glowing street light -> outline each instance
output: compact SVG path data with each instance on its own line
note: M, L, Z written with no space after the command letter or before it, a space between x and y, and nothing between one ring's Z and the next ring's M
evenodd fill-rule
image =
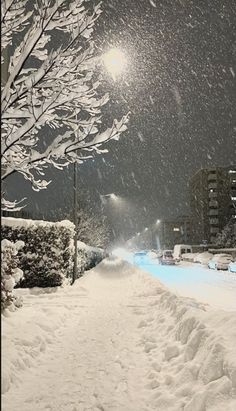
M127 61L125 55L122 51L117 48L113 48L108 51L108 52L104 54L102 58L105 66L108 71L111 75L114 81L116 78L121 72L123 72L127 64Z
M119 197L115 194L114 193L110 193L108 194L100 195L101 198L106 197L107 197L113 200L118 200Z
M158 219L156 222L156 225L160 224L161 220Z

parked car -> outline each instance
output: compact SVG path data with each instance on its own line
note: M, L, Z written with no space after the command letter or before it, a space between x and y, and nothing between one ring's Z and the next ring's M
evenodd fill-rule
M213 258L213 254L208 252L201 252L203 253L198 253L194 258L194 262L199 263L203 265L207 265L209 261Z
M228 269L231 273L232 272L236 273L236 261L231 261L228 267Z
M183 255L182 253L181 259L188 262L194 262L194 259L196 255L195 253L184 253Z
M160 263L163 265L173 265L175 264L175 260L174 259L172 250L165 250L164 249L163 254L160 259Z
M173 256L176 261L180 261L182 259L182 255L186 253L192 253L192 246L188 245L180 244L176 244L174 247L174 249Z
M208 262L208 266L210 269L221 270L227 270L229 265L232 261L232 256L229 254L217 254L213 256L213 258Z
M150 250L147 254L147 256L151 259L157 259L157 252L153 251L155 250Z

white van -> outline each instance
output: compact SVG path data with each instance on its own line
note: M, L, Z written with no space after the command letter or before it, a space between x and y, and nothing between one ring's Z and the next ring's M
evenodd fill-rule
M176 244L174 247L174 249L173 256L176 261L180 261L182 259L182 255L188 253L192 253L192 246L188 245L180 244Z

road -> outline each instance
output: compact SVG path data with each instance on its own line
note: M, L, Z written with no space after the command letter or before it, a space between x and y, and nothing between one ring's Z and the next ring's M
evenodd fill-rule
M197 299L198 301L206 303L216 308L223 309L227 311L236 311L236 274L225 271L214 271L198 264L183 262L174 266L163 266L158 264L157 260L145 258L145 262L135 264L141 269L151 274L158 279L171 290L180 295ZM121 257L133 264L134 264L134 259L132 254L119 250L118 254Z

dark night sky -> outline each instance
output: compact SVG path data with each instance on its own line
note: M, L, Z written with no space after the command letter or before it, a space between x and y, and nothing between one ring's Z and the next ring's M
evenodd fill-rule
M200 167L235 164L236 152L236 118L235 114L236 100L235 80L236 70L236 2L232 0L167 0L163 1L151 0L103 0L104 12L98 21L95 33L96 46L99 53L105 51L111 47L118 47L126 53L128 58L128 66L126 71L118 81L114 82L104 70L102 88L110 93L110 102L105 111L104 121L108 124L114 118L131 111L129 129L118 142L109 143L109 153L82 165L79 172L84 201L89 198L91 208L98 200L97 193L116 193L125 199L119 208L108 211L121 231L121 222L124 217L129 220L123 226L123 235L128 236L150 224L158 218L174 216L188 212L188 180ZM9 193L11 197L28 195L30 210L36 207L41 211L58 209L60 200L70 205L72 189L71 169L63 172L49 172L53 179L47 191L33 193L20 177L9 180Z

